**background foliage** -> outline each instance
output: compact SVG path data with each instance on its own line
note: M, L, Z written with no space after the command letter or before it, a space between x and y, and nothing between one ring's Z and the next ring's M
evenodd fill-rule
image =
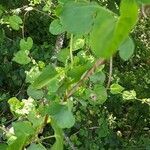
M0 103L0 149L5 150L20 150L26 148L29 150L39 149L40 150L50 149L55 150L61 150L64 144L64 149L96 150L133 149L150 149L150 106L150 45L149 40L150 30L149 7L145 7L146 17L140 12L138 22L130 35L129 43L119 46L119 50L113 57L113 63L110 87L106 88L109 78L110 65L108 61L103 65L95 70L95 72L88 80L83 82L78 91L64 102L63 98L66 92L66 89L70 89L73 85L79 81L83 73L89 69L94 63L96 59L94 54L102 56L110 56L113 52L106 53L102 51L104 47L98 47L101 52L97 51L97 46L92 44L104 39L99 38L99 34L104 33L104 28L98 33L97 25L99 20L95 23L95 31L92 31L91 40L88 35L93 21L93 10L87 7L78 10L79 5L68 4L62 14L63 4L68 1L62 0L57 1L41 0L9 0L9 2L1 0L0 5ZM92 6L98 5L107 8L117 15L119 15L119 10L120 0L93 0ZM110 23L104 25L109 28L106 37L106 46L108 40L117 40L109 38L111 28ZM113 23L117 21L111 15L104 12L104 14L112 19ZM81 26L80 18L87 17L83 23L87 26ZM77 15L69 13L73 8ZM149 0L137 1L148 4ZM124 54L124 48L129 50ZM89 43L94 50L90 50ZM100 16L100 19L107 19ZM77 17L72 20L72 16ZM70 54L70 49L72 49L72 54ZM81 34L88 33L84 35Z

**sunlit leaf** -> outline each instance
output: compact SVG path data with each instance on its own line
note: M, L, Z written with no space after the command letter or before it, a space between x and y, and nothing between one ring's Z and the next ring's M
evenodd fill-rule
M115 83L111 85L110 88L110 92L113 94L120 94L124 89L122 86L116 83Z
M11 27L15 30L19 30L20 28L21 23L22 25L22 20L19 16L15 15L11 16L9 18L9 23Z
M28 37L27 40L23 39L20 40L20 50L27 51L25 50L29 51L32 47L33 45L33 41L31 37Z
M75 38L73 41L73 51L83 48L85 43L85 40L81 38Z
M131 91L124 91L122 95L124 100L135 100L136 98L136 92L133 90L129 90Z
M29 52L27 51L18 51L15 55L13 59L13 61L14 61L20 64L25 65L29 63L30 63L31 60L29 56L28 57Z

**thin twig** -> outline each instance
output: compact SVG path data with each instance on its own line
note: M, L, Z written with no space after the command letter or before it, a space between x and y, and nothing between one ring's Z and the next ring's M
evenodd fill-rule
M107 89L111 86L110 85L112 78L113 64L113 57L111 57L110 60L109 72L109 76L107 85L106 89Z
M70 55L71 63L71 67L73 67L73 52L72 54L73 50L73 34L71 34L70 43Z
M64 98L64 100L66 100L77 91L78 88L82 85L84 81L88 79L95 71L97 68L105 63L105 60L103 59L98 59L94 65L93 66L93 67L88 70L85 74L70 91L68 91Z

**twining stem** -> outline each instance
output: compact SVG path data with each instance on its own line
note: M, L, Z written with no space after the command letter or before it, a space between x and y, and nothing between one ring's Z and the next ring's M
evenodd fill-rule
M74 84L76 85L72 88L70 88L72 89L68 91L64 98L64 100L66 100L76 92L78 88L82 85L84 81L88 79L95 71L97 68L105 63L105 59L98 59L94 65L93 64L92 68L89 69L84 75L77 83L78 84Z
M70 53L71 65L71 69L73 66L73 52L72 54L73 50L73 34L71 34L70 43Z
M51 136L44 137L40 139L40 141L47 140L45 139L55 138L55 135L51 135Z
M106 88L108 89L110 85L112 78L113 65L113 57L111 57L110 60L109 72L109 76L107 86Z

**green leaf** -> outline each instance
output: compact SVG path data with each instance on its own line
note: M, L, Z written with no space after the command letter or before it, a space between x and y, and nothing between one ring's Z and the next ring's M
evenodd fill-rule
M53 34L53 35L57 35L63 33L65 30L59 19L56 19L52 21L49 28L49 32Z
M107 91L105 87L101 85L97 84L98 85L95 85L93 90L87 89L86 92L86 96L89 100L89 102L93 105L98 105L96 104L100 105L98 104L102 105L107 99Z
M127 39L122 43L118 49L119 49L119 54L122 59L126 61L131 57L134 52L135 46L133 40L130 38Z
M50 150L63 150L63 133L61 128L59 128L59 127L55 121L53 119L51 122L52 127L54 130L56 142L54 144L51 148Z
M113 94L119 94L125 89L123 87L118 84L115 83L111 85L110 88L110 92Z
M92 83L96 83L103 84L104 82L106 77L105 74L101 71L96 73L90 77L90 81L94 82Z
M57 91L60 86L59 84L59 80L57 78L53 78L49 84L48 85L48 91L49 93L53 93L57 92Z
M103 104L107 99L107 91L105 87L100 85L98 85L94 87L94 91L96 98L95 103L98 104Z
M136 92L133 90L129 90L131 91L124 91L122 95L124 100L135 100L136 98Z
M92 52L94 53L96 57L103 57L109 55L110 51L106 49L108 49L109 45L111 45L113 39L114 29L115 31L116 19L114 18L114 14L107 10L102 7L100 7L98 12L94 23L93 28L90 34L90 44Z
M33 83L34 81L40 74L41 73L38 66L35 66L31 67L32 68L28 71L26 71L26 83Z
M13 61L14 61L20 64L24 65L28 64L31 60L28 56L29 52L27 51L18 51L15 55L13 59Z
M41 144L36 144L32 143L27 149L28 150L48 150Z
M75 66L70 70L67 72L68 77L71 77L73 81L74 82L78 81L81 77L83 74L84 72L85 74L86 69L87 71L88 66L86 66L86 64L82 66L81 65L77 66Z
M97 15L96 20L94 24L93 29L90 36L90 42L91 48L96 57L100 57L107 58L111 56L114 52L116 52L121 43L127 38L129 33L136 23L138 18L138 7L135 1L136 0L122 0L120 10L121 16L117 19L113 16L115 15L111 13L105 9L100 7L99 11Z
M57 125L61 128L69 128L73 126L75 122L75 119L72 113L68 108L67 106L56 103L53 103L48 109L48 111L47 109L49 115L56 121Z
M95 3L77 2L69 2L65 4L63 9L62 12L61 17L61 21L65 29L66 30L71 33L76 34L85 34L89 33L92 27L92 25L94 21L94 16L96 15L97 5Z
M99 137L105 137L109 134L109 130L107 120L103 117L101 118L100 118L98 122L99 122L100 129L99 127L98 132Z
M23 106L23 104L15 97L10 98L8 101L9 106L10 104L10 109L12 112L16 112L17 110L22 108Z
M61 62L63 62L65 64L69 57L69 53L70 55L69 50L70 49L64 48L66 49L62 49L58 52L57 57L57 59Z
M117 22L117 23L114 34L113 40L111 44L106 51L107 51L111 52L107 55L103 55L106 57L108 57L111 56L115 51L116 53L116 51L122 42L126 39L136 23L138 19L138 8L137 4L135 0L123 0L121 1L120 12L121 16L119 18Z
M20 42L20 50L27 51L28 51L32 48L33 44L33 41L31 37L28 37L26 41L24 40L26 39L21 39Z
M43 98L44 94L45 93L41 90L39 90L35 89L32 85L30 85L27 90L27 92L28 96L29 96L36 100L36 99L40 99Z
M35 131L30 122L28 121L24 121L20 122L14 122L12 125L14 129L15 136L19 137L23 135L26 135L24 136L29 137L35 133Z
M9 18L9 23L11 27L15 30L19 30L20 29L20 25L23 23L21 18L19 16L15 15L11 16Z
M21 135L18 137L17 138L13 143L8 146L7 150L22 150L23 149L26 142L26 138L28 138L24 135Z
M57 75L57 73L53 66L49 65L45 67L41 74L37 77L33 83L33 87L37 89L40 89L45 86L49 84L52 79Z
M74 38L73 43L73 51L75 51L84 47L85 44L85 40L81 38Z
M27 118L32 124L32 125L35 130L39 129L38 130L43 126L44 119L45 121L45 115L44 117L39 115L39 112L32 111L28 114Z

